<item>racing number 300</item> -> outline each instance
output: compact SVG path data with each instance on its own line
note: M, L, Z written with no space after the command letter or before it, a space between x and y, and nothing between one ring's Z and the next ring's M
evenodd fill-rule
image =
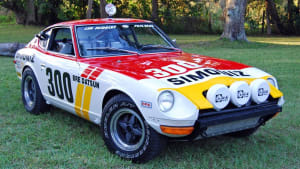
M56 95L63 100L65 96L67 100L67 101L71 103L74 101L72 91L70 74L66 72L64 72L62 78L60 71L56 70L55 69L53 74L51 68L47 68L46 70L46 74L48 77L48 90L50 94L50 95L54 96ZM54 73L54 77L53 75Z

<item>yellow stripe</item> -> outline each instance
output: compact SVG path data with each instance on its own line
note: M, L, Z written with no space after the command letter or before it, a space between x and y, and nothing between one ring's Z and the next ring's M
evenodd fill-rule
M230 86L233 82L238 81L244 81L249 84L254 80L258 78L242 78L222 77L216 77L204 82L196 84L178 88L165 88L159 89L159 91L166 90L166 89L173 90L174 90L182 94L186 97L191 101L192 101L195 106L199 109L212 109L213 105L204 97L203 92L207 90L211 87L216 84L223 84L227 86ZM284 95L279 91L279 90L269 83L270 89L270 93L273 98L278 98ZM266 79L272 76L264 76L266 77L262 77L262 79Z
M83 115L84 118L88 120L89 120L89 113L91 98L93 88L89 86L86 86L85 89L84 100L82 109Z
M75 100L75 106L74 106L76 114L80 117L82 116L81 113L80 109L81 109L82 104L82 100L84 85L82 84L78 84L77 87L76 95Z
M21 73L19 72L17 72L17 76L20 77L21 77Z

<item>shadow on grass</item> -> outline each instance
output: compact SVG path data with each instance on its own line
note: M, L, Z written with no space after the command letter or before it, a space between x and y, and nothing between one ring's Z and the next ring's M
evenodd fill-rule
M253 135L249 137L243 138L235 138L228 136L220 136L208 138L200 140L192 141L169 141L166 148L159 157L143 165L156 165L162 163L171 162L173 164L197 160L205 161L206 160L215 160L212 158L227 159L229 155L232 157L238 157L245 153L261 153L267 148L274 148L279 145L280 141L279 139L276 139L277 135L270 134L266 137L262 136L261 132L265 133L265 131L259 131ZM58 125L67 126L62 129L70 128L80 131L80 135L75 136L75 140L77 136L78 139L89 133L100 139L102 139L100 132L100 127L77 116L52 106L50 112L45 113L40 115L41 117L50 115L51 119L47 119ZM101 147L105 147L103 142L101 142ZM168 167L174 167L172 165ZM109 151L106 149L107 153ZM118 157L115 155L116 159Z

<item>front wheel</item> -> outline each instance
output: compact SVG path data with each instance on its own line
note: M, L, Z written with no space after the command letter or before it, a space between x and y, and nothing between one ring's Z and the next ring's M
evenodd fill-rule
M131 160L136 163L143 163L148 161L152 159L158 155L164 148L166 144L166 138L155 131L151 128L143 118L140 113L133 101L125 95L120 94L111 98L105 106L104 108L101 128L104 141L110 151L118 155L123 158Z

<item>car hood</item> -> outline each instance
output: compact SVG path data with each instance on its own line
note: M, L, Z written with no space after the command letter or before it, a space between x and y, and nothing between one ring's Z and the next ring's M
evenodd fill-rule
M164 71L163 69L170 65L178 65L178 62L184 63L183 62L196 64L200 66L197 68L210 68L218 70L237 70L242 69L250 67L249 66L239 63L231 61L200 55L181 52L176 52L172 53L165 53L151 54L136 56L128 56L114 57L102 58L84 59L80 61L101 69L114 71L138 80L150 78L154 78L159 79L167 76L155 76L155 71L163 70L164 72L168 72L168 77L175 75L182 74L186 73L194 69L192 68L185 68L185 70L176 71L178 70Z
M221 84L229 86L236 81L244 81L249 84L254 80L258 78L266 79L270 77L271 75L256 68L239 63L231 61L209 57L201 55L178 52L171 53L151 54L139 56L127 56L103 58L94 58L83 62L86 63L99 69L113 71L134 79L139 80L140 84L142 84L157 91L170 90L176 91L192 101L196 105L198 109L209 109L213 108L212 104L206 99L203 93L216 84ZM276 88L271 86L271 94L273 98L278 98L282 96L282 93Z

